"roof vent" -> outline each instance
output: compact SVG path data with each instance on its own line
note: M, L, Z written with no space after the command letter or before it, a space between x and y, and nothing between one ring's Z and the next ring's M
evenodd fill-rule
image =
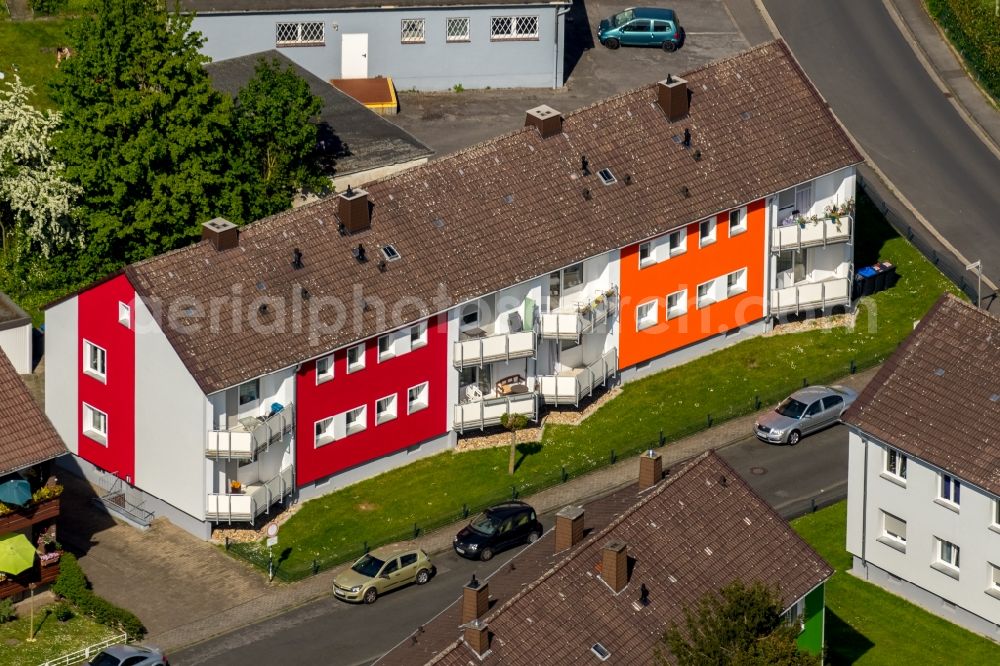
M934 374L939 377L944 376L945 372L946 371L942 368L938 368L934 370Z
M303 255L299 248L295 248L293 251L293 257L291 265L296 270L302 269L304 266L302 259Z
M685 128L683 134L682 145L686 148L690 148L691 144L691 133L689 128Z
M633 181L631 174L626 173L623 179L625 184L627 185L631 185Z
M657 83L657 104L666 115L669 122L675 122L687 116L689 111L689 93L687 80L668 74L666 79Z
M203 224L202 240L209 240L217 251L222 251L234 248L238 246L238 239L239 231L237 226L233 223L222 218L215 218Z
M581 167L582 175L585 176L591 175L589 168L589 161L585 155L581 155Z
M525 127L534 127L538 131L541 138L546 139L562 132L562 117L560 112L546 105L542 105L526 111Z
M598 175L605 186L613 184L617 181L610 169L605 168L598 171Z
M701 160L702 154L700 150L701 149L696 149L693 154L693 158L696 162Z
M381 247L381 252L387 261L395 261L401 258L400 254L392 244L387 244Z
M688 187L686 186L682 186L681 189L681 193L684 198L689 198L690 196L690 191Z
M445 225L445 221L441 218L435 218L432 222L432 223L434 227L439 229L444 227Z
M584 199L588 201L592 199L592 195L591 190L588 188L583 190L583 195Z
M611 655L611 652L604 646L599 642L591 646L591 651L602 661L607 661Z
M310 296L310 293L307 288L303 287L302 286L300 292L302 300L309 300Z
M371 225L371 215L367 191L361 189L353 190L349 185L347 190L339 195L338 208L338 215L346 233L352 234L369 229Z
M353 256L359 263L363 263L367 261L366 252L364 248L363 244L359 243L352 251Z
M740 118L745 121L745 120L749 120L751 117L751 113L748 111L743 111L739 113Z

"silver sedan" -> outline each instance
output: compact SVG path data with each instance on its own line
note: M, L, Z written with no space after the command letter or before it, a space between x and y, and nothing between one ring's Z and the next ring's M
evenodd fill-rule
M780 403L774 410L763 415L755 422L754 433L759 439L767 442L797 444L802 436L823 428L835 423L858 396L854 390L838 385L828 387L820 386L807 387L797 391Z

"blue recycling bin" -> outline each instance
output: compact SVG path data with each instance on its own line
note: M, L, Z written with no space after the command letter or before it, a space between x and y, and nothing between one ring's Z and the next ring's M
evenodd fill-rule
M857 270L855 281L855 291L857 296L867 296L875 293L875 283L877 272L875 268L871 266L867 266Z

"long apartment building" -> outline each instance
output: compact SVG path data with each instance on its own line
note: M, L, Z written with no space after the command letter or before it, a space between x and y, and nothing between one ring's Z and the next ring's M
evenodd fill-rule
M527 111L525 128L368 185L238 228L222 219L205 223L203 241L138 263L47 308L47 412L86 475L116 477L132 489L135 502L204 536L216 522L250 521L290 496L309 498L453 446L458 437L498 425L504 413L520 412L535 420L547 406L580 404L601 387L676 364L761 332L778 316L850 306L854 228L851 212L859 154L780 40L688 73L620 94L566 116L546 106Z

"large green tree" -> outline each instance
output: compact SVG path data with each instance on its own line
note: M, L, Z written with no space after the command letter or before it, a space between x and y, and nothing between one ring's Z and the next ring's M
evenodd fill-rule
M796 644L797 628L787 624L782 616L782 604L778 595L771 589L759 582L749 586L737 580L716 593L710 593L701 599L696 609L685 609L685 628L674 625L667 630L655 655L656 662L662 665L699 666L818 666L820 662L817 657L801 650Z
M202 37L190 31L191 17L165 11L158 0L95 0L92 12L75 26L70 36L77 55L65 61L52 85L52 96L63 112L64 128L55 141L58 158L65 164L68 178L83 188L82 206L85 220L85 247L80 267L86 274L99 275L121 265L177 246L196 236L199 223L221 212L240 208L226 184L230 152L231 101L212 89L202 65L207 59L199 53Z
M279 61L261 59L256 67L254 76L238 94L233 115L234 142L241 148L234 156L233 187L240 189L240 198L244 207L240 215L246 219L258 219L289 208L296 193L302 191L322 193L329 187L329 180L321 174L316 155L317 128L313 121L322 109L322 101L311 93L308 85L290 66L283 69Z

